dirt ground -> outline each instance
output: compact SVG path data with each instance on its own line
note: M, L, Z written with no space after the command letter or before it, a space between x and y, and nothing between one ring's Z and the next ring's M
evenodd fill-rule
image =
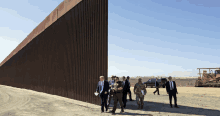
M0 116L97 116L101 115L104 116L112 115L109 113L101 113L100 106L79 101L54 95L23 89L8 86L0 85ZM132 116L136 115L155 116L183 116L192 115L215 116L220 116L220 103L219 99L220 95L220 88L206 88L200 87L202 88L190 87L178 87L177 89L179 93L177 96L177 103L180 108L169 108L169 99L165 88L160 88L160 95L153 94L154 88L147 88L147 94L144 100L144 109L142 110L137 109L136 101L128 101L127 106L124 114L120 114L120 109L116 109L116 114L120 115L125 115ZM132 99L136 100L135 99L135 95L133 93L133 87L131 88L132 94ZM111 102L110 111L113 105Z

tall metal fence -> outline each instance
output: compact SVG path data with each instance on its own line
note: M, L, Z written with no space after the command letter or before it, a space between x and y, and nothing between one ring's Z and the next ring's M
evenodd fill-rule
M94 96L95 89L99 80L99 76L103 75L107 80L107 70L108 64L107 60L108 46L108 0L83 0L66 13L37 36L7 61L0 67L0 84L21 88L24 88L70 98L100 105L100 98Z

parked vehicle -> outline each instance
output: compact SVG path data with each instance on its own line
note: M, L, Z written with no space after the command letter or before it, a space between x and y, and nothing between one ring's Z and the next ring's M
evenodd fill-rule
M146 88L149 86L152 88L156 86L155 85L156 78L151 79L147 80L149 81L142 83L145 84ZM160 78L162 79L158 79L157 82L159 83L159 87L161 87L165 88L165 83L166 85L167 79L165 78Z

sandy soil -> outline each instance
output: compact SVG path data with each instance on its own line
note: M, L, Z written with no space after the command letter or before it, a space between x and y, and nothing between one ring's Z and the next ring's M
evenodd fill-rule
M79 101L49 94L37 92L30 90L22 89L1 85L0 86L0 116L95 116L104 115L102 116L112 115L109 113L100 113L100 106ZM169 108L169 99L167 94L165 88L160 88L160 95L153 94L154 88L147 88L147 94L145 97L145 101L144 109L142 110L137 109L136 101L128 101L127 106L123 115L137 115L160 116L176 116L197 115L216 116L220 115L220 103L219 99L220 95L220 88L206 88L184 87L177 87L179 93L177 96L177 102L180 108ZM117 109L116 112L119 116L120 109ZM135 96L132 92L132 98L135 99ZM113 104L111 104L109 109L112 109ZM130 89L133 91L133 88Z

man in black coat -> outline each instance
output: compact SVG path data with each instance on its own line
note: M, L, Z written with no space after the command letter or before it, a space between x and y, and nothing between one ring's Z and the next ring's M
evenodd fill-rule
M170 75L168 78L169 80L166 84L166 90L168 95L169 93L170 106L172 109L172 97L174 97L174 101L175 105L176 108L180 108L177 106L177 101L176 94L178 94L175 81L172 81L172 77Z
M99 97L101 98L101 111L103 114L104 110L104 105L106 109L106 113L108 109L107 106L107 99L109 92L109 83L108 82L104 80L104 76L100 76L100 81L98 83L96 91L97 92L99 93Z
M128 87L128 91L127 92L129 93L129 97L130 101L134 101L132 99L130 88L130 82L129 81L130 77L128 76L127 75L127 79L129 86Z
M158 91L158 95L160 95L159 92L159 83L157 81L157 77L155 83L156 90L153 92L155 96L156 91L157 93Z
M126 107L127 97L127 93L129 88L129 84L127 78L126 80L125 76L123 76L123 86L124 84L123 91L123 99L124 109Z

